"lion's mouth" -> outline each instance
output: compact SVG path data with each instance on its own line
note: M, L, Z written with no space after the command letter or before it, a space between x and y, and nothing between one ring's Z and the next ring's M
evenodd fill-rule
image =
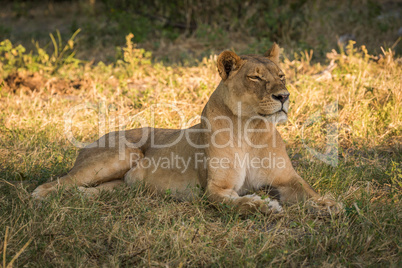
M280 109L279 111L269 114L258 113L258 115L263 116L261 117L266 117L271 116L278 113L282 112L286 114L285 115L289 114L283 109Z

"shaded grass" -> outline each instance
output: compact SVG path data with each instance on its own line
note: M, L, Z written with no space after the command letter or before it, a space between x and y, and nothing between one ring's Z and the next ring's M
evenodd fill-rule
M245 218L226 208L215 210L202 200L191 203L180 203L165 197L151 196L139 186L133 189L124 189L112 194L104 194L97 198L89 200L77 192L71 193L61 192L39 204L30 200L23 187L13 187L8 185L1 187L3 195L1 202L3 212L10 211L15 212L1 215L2 226L9 226L11 231L7 249L8 261L29 238L33 238L32 244L17 261L18 267L27 264L31 266L66 265L82 266L107 264L113 266L145 265L168 266L234 266L297 265L301 263L310 266L321 266L326 264L351 266L358 265L396 265L400 259L400 216L395 209L395 204L370 203L370 192L354 200L360 205L358 211L352 206L347 208L345 215L335 218L317 218L298 206L286 208L286 215L278 219L263 216L259 214Z

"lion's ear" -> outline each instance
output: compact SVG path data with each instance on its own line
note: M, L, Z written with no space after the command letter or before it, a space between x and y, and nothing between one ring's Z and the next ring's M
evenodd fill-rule
M279 64L280 48L275 42L272 46L264 55L266 57L270 60L276 64Z
M230 51L223 51L218 57L217 63L219 75L221 76L222 80L226 80L229 76L231 71L238 69L240 65L241 61L240 57L235 53Z

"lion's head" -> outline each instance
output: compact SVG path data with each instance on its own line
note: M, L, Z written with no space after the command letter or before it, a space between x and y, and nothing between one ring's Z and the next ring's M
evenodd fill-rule
M249 55L239 56L230 51L225 51L220 54L218 58L218 70L221 77L223 85L228 91L225 97L225 103L235 115L243 117L256 117L260 116L275 122L283 122L287 120L287 116L289 104L289 93L285 85L286 84L285 75L279 67L279 46L275 43L263 56L257 55Z

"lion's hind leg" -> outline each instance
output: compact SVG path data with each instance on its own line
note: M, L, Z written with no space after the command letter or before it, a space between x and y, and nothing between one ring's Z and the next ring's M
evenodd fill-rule
M73 167L68 174L54 181L43 184L35 189L32 194L36 198L42 198L61 187L68 188L72 186L90 187L111 181L123 178L124 174L143 156L142 152L137 148L131 149L126 149L124 158L119 160L119 154L117 150L106 148L93 148L89 149L83 149L80 153Z
M109 182L103 183L97 186L93 187L87 187L79 186L78 189L80 191L86 195L87 196L96 196L100 194L103 191L111 192L115 190L115 189L125 183L124 182L122 179L121 179L117 179L119 180L114 180Z

